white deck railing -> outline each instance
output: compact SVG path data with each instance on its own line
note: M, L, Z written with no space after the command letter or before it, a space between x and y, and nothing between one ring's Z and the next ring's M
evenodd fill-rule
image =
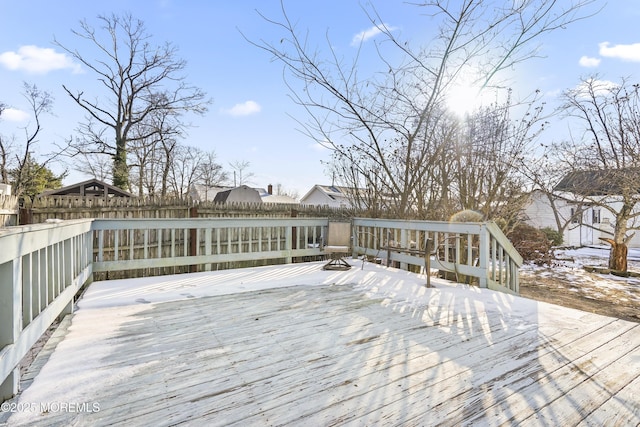
M373 219L354 219L353 224L354 256L364 254L399 264L405 270L409 264L424 268L429 262L431 267L457 275L459 282L474 278L480 287L486 287L504 292L517 294L519 290L518 271L523 262L522 258L495 223L458 223L426 221L385 220Z
M12 395L17 391L19 372L16 367L20 361L60 314L71 313L74 297L81 286L91 278L92 270L92 220L75 220L57 224L41 224L2 230L0 237L0 401Z
M192 219L112 219L76 220L5 229L0 234L0 402L17 392L19 373L17 367L20 361L56 318L72 311L74 298L80 288L91 281L94 273L152 269L160 269L160 273L179 267L201 270L212 270L225 263L241 263L247 261L274 260L291 263L294 258L322 255L329 220L325 218L196 218ZM511 292L518 292L518 268L523 261L495 224L458 224L418 221L355 219L353 223L353 255L385 256L402 267L410 265L424 266L426 241L434 242L434 266L476 278L480 286Z
M202 266L202 270L211 270L214 265L221 263L281 259L289 264L296 257L321 255L322 236L328 224L328 219L288 218L216 218L210 219L201 218L197 219L96 219L93 225L94 235L95 261L93 265L93 272L118 271L153 268L169 268L183 266Z

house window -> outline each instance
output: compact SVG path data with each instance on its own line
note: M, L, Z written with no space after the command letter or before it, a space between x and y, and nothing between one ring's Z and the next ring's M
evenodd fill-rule
M600 209L598 209L594 208L593 210L592 208L592 223L594 224L598 224L601 222L601 218L600 213L601 215Z
M581 215L576 214L576 210L575 208L571 208L571 223L575 224L579 223L579 216Z

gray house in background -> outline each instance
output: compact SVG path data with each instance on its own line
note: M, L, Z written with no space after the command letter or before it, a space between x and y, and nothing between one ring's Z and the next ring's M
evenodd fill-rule
M214 202L237 202L258 203L262 203L262 199L258 191L245 185L243 185L238 187L218 192L215 196Z
M298 204L298 201L288 196L282 195L276 195L272 194L273 187L270 184L267 189L261 188L254 188L243 186L237 188L218 186L209 187L201 185L194 185L190 187L189 194L193 199L201 202L212 201L236 201L235 197L242 197L241 201L260 202L254 198L253 192L245 192L244 196L239 196L244 191L238 191L235 196L231 195L232 191L244 187L245 189L254 190L259 196L263 203L288 204Z

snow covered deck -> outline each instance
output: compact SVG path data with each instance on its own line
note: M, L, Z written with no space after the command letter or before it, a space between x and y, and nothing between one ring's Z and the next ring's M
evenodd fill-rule
M7 425L282 425L514 425L637 425L640 421L640 325L469 286L434 280L435 288L424 288L425 277L366 263L361 271L359 262L349 271L321 271L322 262L94 283L84 295L66 333L30 386L8 404L13 411Z

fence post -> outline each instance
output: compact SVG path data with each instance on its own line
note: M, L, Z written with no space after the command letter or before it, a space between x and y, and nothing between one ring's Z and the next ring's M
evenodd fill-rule
M7 345L13 345L17 340L21 331L22 325L22 309L21 305L22 297L22 286L21 282L22 272L21 259L18 258L0 265L0 350ZM20 371L18 367L14 364L12 360L0 359L0 366L2 374L0 377L0 402L13 397L18 391L18 387ZM6 368L13 368L9 373Z

